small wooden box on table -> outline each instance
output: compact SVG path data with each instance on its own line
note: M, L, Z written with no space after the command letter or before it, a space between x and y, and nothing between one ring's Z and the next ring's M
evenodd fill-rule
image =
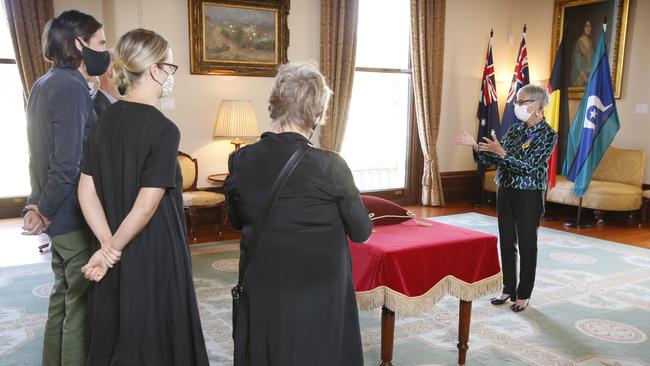
M392 362L395 313L404 316L415 316L429 309L446 294L460 299L458 347L459 351L458 364L465 364L469 335L472 301L481 297L501 290L502 280L497 247L497 237L488 234L422 219L416 219L427 224L419 226L414 219L396 225L376 226L368 242L364 244L350 242L354 280L359 308L363 310L382 308L381 366L391 366Z

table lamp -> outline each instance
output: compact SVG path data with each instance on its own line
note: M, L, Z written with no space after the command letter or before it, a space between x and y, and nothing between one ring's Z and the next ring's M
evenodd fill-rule
M220 105L218 110L214 132L214 137L224 137L235 138L229 142L234 145L237 151L243 142L242 138L259 136L259 130L255 112L252 104L250 100L224 100Z

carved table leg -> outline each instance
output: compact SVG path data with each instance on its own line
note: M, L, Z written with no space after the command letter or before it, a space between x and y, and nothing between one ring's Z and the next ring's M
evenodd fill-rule
M381 362L380 366L392 366L393 351L394 337L395 317L395 313L389 309L384 306L382 308L381 331Z
M460 365L464 365L466 360L466 354L469 347L468 345L470 326L472 305L472 301L466 301L460 300L459 322L459 326L458 341L457 347L459 351L458 362Z

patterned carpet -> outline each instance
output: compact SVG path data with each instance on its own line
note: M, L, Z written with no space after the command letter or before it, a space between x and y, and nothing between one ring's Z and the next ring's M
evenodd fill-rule
M484 298L474 303L467 365L511 365L650 366L650 251L555 230L542 228L540 232L538 274L531 307L522 313L512 313L506 306L494 307ZM41 264L0 269L0 366L39 365L43 331L52 276L49 266ZM236 241L193 246L193 260L196 285L203 325L212 365L230 365L232 352L230 316L231 303L229 290L235 280L238 254ZM394 364L400 366L423 365L455 365L457 354L456 350L458 305L457 299L446 297L430 310L416 318L397 318ZM378 311L361 312L362 335L366 365L379 365L380 315ZM496 218L471 213L434 218L441 222L496 234Z

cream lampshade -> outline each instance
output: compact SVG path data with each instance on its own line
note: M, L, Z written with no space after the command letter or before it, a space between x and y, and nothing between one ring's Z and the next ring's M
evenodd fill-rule
M231 142L235 147L236 151L243 142L240 138L253 137L259 137L259 130L255 112L252 104L250 100L225 100L220 103L214 131L214 137L225 137L234 138Z

